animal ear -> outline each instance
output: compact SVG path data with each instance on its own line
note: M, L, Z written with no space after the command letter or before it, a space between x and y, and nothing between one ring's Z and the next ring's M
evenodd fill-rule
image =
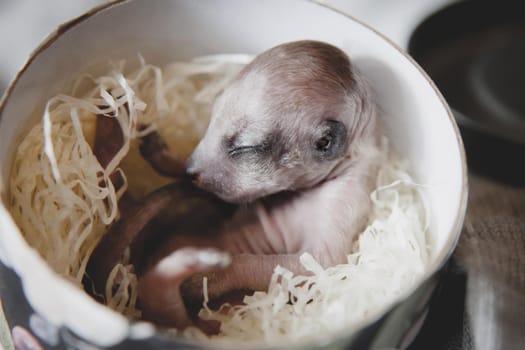
M333 160L342 156L343 156L346 148L347 138L346 126L341 122L333 120L326 120L321 127L322 131L316 139L314 143L314 151L318 159L323 160Z

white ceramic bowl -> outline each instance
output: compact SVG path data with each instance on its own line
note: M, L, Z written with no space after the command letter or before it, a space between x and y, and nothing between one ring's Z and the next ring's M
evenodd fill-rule
M435 284L436 275L450 255L457 241L465 213L467 193L465 156L456 125L444 100L432 82L413 60L382 35L356 20L323 6L308 1L176 0L137 1L119 2L103 6L60 27L35 51L9 88L0 106L0 153L2 196L4 201L0 207L0 272L1 284L10 283L10 288L4 290L2 295L8 321L30 329L41 337L42 343L72 342L78 345L80 340L102 346L120 345L121 349L152 348L175 345L146 324L130 324L121 316L100 305L83 292L56 276L34 250L27 245L5 207L7 182L13 153L22 135L35 120L30 119L42 110L46 99L63 90L66 83L89 67L112 60L135 57L140 52L149 62L160 64L206 54L225 53L258 53L280 43L301 39L314 39L328 42L346 51L371 82L382 110L386 131L397 151L412 162L417 182L430 185L429 198L431 213L432 264L426 278L408 299L393 306L380 318L363 325L363 330L358 332L342 331L329 339L323 338L309 347L323 347L398 346L407 336L407 331L426 304Z

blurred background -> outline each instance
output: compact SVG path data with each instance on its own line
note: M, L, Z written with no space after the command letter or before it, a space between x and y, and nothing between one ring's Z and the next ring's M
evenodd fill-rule
M109 1L103 0L0 0L0 73L0 96L30 54L48 34L52 32L60 24L83 13L93 7ZM325 0L319 1L349 13L375 27L388 36L402 47L406 47L409 34L418 23L428 14L452 0L399 0L395 1L385 0Z
M82 0L78 1L64 0L0 0L0 92L4 90L33 50L38 46L40 42L60 24L83 13L93 7L108 1L100 0Z

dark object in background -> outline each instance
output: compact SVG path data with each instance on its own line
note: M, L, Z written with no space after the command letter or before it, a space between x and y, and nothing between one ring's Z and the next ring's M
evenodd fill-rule
M465 302L466 276L465 271L457 265L453 258L447 267L435 297L431 301L428 314L424 323L420 331L414 341L408 348L408 350L418 350L422 349L431 350L473 350L472 341L470 337L467 321L465 318Z
M525 56L525 1L462 1L440 10L422 22L413 33L409 43L409 52L433 79L454 111L464 141L470 170L497 181L492 181L473 175L469 176L470 196L464 230L454 257L458 272L464 271L467 276L467 284L462 273L451 274L443 280L442 292L431 307L426 323L410 349L524 349L525 337L522 331L525 282L522 263L524 230L522 193L525 189ZM514 186L503 185L497 182L503 182Z
M469 168L473 171L510 184L525 186L525 1L463 1L447 7L429 17L416 28L410 40L408 51L425 70L435 82L452 108L459 112L455 114L466 148Z

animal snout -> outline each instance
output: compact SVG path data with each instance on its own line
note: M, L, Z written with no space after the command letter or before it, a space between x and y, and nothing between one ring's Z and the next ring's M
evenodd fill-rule
M226 175L224 168L217 160L212 160L192 157L186 162L185 173L186 179L192 181L194 185L204 190L215 193L216 195L221 196L222 192L227 188L231 178Z
M201 174L193 165L191 159L187 164L185 170L185 174L187 178L191 180L194 184L198 186L200 184L201 180Z
M200 183L200 173L196 172L197 173L188 173L188 176L189 178L192 182L193 183L198 186Z

